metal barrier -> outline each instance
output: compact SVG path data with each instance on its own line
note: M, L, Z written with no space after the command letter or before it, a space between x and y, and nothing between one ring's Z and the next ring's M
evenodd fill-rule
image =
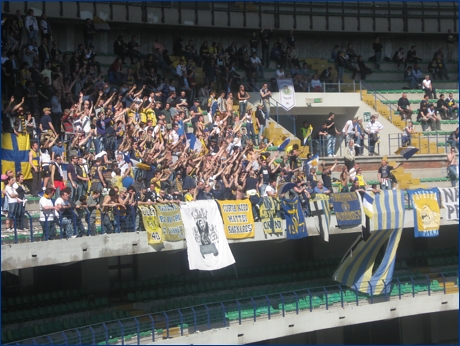
M377 100L381 101L382 106L387 107L389 112L389 121L392 122L393 120L393 116L395 111L397 111L397 104L394 108L390 101L389 100L376 90L364 81L360 81L360 99L363 100L362 91L363 90L367 90L368 94L373 94L374 96L374 105L377 105Z
M189 306L182 297L179 306L166 311L121 319L116 318L112 313L101 314L103 320L97 321L99 317L91 315L91 320L97 322L90 325L15 342L14 344L65 344L69 345L94 344L134 343L141 344L141 338L147 338L153 342L158 338L168 338L182 336L199 331L228 327L233 323L240 325L247 322L254 323L275 318L283 318L288 314L298 314L322 309L339 308L346 308L352 304L357 306L372 304L377 304L395 299L401 300L405 297L416 297L419 292L426 292L429 297L436 292L446 295L446 280L453 281L458 278L458 272L442 272L437 274L443 277L443 289L436 280L431 281L426 275L411 275L403 277L395 277L392 281L387 283L383 279L374 284L368 283L369 294L358 292L355 285L353 290L341 285L308 287L291 291L279 290L275 292L273 288L254 289L259 294L254 296L250 293L240 292L241 297L229 300L218 300L208 298L201 304ZM384 291L377 295L373 293L378 289Z
M444 132L439 133L432 131L436 133L431 133L423 135L424 136L411 137L409 141L406 140L406 144L418 148L422 148L422 139L426 139L428 142L427 148L430 148L430 143L435 143L437 148L443 146L446 153L447 153L451 150L447 147L450 146L456 147L456 144L449 141L450 131L448 135L448 133ZM388 149L390 153L395 151L399 148L403 146L404 143L403 138L405 133L399 133L395 134L388 134Z

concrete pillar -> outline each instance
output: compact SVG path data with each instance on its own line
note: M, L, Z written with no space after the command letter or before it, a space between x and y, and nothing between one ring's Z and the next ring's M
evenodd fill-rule
M110 291L108 258L101 258L99 259L89 260L81 262L81 267L82 285L84 290L89 293L105 292Z
M34 286L34 268L27 268L19 270L21 288L25 288Z
M343 344L344 342L343 327L337 327L337 328L321 330L316 331L316 343L319 344Z

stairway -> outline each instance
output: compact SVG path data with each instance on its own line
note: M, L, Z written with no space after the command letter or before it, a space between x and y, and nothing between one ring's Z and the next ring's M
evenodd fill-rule
M406 121L402 119L400 115L393 114L390 120L390 112L388 106L383 104L380 100L375 100L374 95L367 93L367 90L362 90L362 100L375 109L379 113L394 125L403 131L406 125ZM416 133L412 135L413 142L417 143L419 150L416 155L419 154L440 154L445 153L445 148L439 148L435 142L430 142L428 138L424 138L422 133Z

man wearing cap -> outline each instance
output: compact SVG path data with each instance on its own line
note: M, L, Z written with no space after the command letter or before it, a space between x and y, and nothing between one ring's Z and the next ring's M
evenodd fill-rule
M52 132L55 136L57 135L51 119L51 109L49 108L43 108L43 115L40 120L40 123L39 128L41 132L43 137L49 132Z

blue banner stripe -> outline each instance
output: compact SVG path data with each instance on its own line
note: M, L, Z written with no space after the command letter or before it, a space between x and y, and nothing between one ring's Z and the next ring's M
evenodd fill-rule
M349 266L346 271L344 277L344 281L347 282L351 272L358 264L358 267L355 278L351 280L355 282L362 280L362 277L367 268L374 264L375 258L383 244L388 238L387 231L380 231L374 232L359 252L358 256L356 256L354 262L353 260L353 265ZM369 252L364 256L364 252L370 248Z

